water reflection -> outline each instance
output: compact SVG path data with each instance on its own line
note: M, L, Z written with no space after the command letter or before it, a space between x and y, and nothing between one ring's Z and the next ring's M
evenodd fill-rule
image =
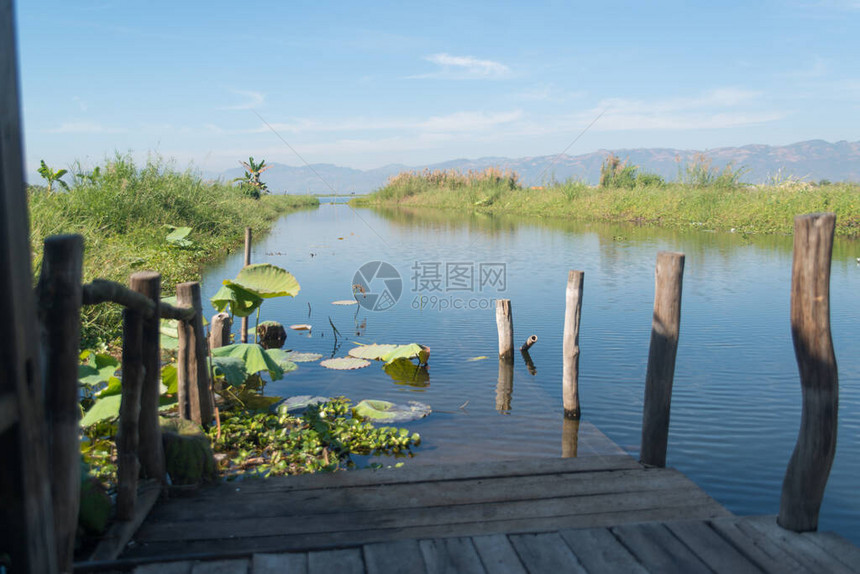
M562 458L576 458L578 453L578 448L580 424L580 420L563 417L562 436Z
M513 360L499 359L498 377L498 381L496 389L496 410L502 414L510 414L512 403L513 381L513 376L514 364Z
M533 376L537 375L537 370L528 350L524 349L520 351L523 358L529 373Z

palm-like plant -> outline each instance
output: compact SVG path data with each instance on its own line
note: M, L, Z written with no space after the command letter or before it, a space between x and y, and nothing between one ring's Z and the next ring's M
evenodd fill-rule
M258 164L253 157L249 157L249 162L239 162L246 170L244 176L233 180L242 182L249 195L255 198L259 198L262 193L268 193L268 189L265 183L261 182L260 177L261 173L273 166L265 166L265 160L261 160Z
M68 170L64 169L54 170L47 165L44 160L41 160L41 165L37 171L48 183L48 191L53 192L53 184L56 182L60 184L64 189L68 190L69 188L67 183L61 179L66 174Z

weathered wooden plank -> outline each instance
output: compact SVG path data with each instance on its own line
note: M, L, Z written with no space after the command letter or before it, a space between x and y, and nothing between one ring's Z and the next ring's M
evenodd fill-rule
M526 570L522 564L508 537L502 534L476 536L472 538L473 544L488 574L525 574Z
M191 321L181 321L178 326L179 344L177 366L178 388L178 405L180 417L197 423L207 428L212 420L214 403L211 395L208 362L207 341L203 330L200 286L199 282L188 282L176 285L176 296L178 305L194 308L195 316Z
M509 299L496 299L496 320L498 336L499 359L512 363L514 346L513 329L511 302Z
M133 570L133 574L190 574L195 563L194 561L178 561L176 562L163 562L143 565L137 567Z
M619 573L646 574L646 570L637 560L618 540L607 528L591 528L587 529L566 529L558 532L577 557L579 561L590 574L606 573L611 574Z
M385 574L395 572L425 572L425 567L418 541L413 539L401 540L363 545L363 553L367 574Z
M760 517L747 517L739 521L739 529L748 532L752 529L758 531L784 549L786 553L811 570L817 572L826 572L834 574L850 574L855 571L836 559L818 545L814 543L808 538L783 528L778 525L772 516L764 516Z
M13 0L0 0L0 294L0 342L0 396L14 396L18 409L17 423L5 427L0 437L0 554L7 553L11 571L25 573L51 573L57 570L52 511L50 476L47 471L47 435L44 427L43 392L39 339L36 322L35 298L33 293L29 221L27 210L27 196L24 184L16 37Z
M790 574L807 572L806 568L776 544L759 533L750 533L742 531L738 525L742 518L730 517L711 520L710 523L714 530L746 556L765 572L771 574Z
M251 574L306 574L308 570L308 558L307 553L299 552L291 553L278 553L274 554L258 553L253 555L252 561Z
M62 572L71 571L78 521L80 490L80 453L79 428L80 408L77 370L80 360L80 333L81 283L84 243L81 235L60 235L45 238L41 271L37 288L39 321L41 328L41 341L45 359L44 367L46 414L48 423L50 451L49 461L58 567Z
M826 552L847 566L857 571L860 571L860 549L849 541L835 533L831 532L818 532L803 534L803 536L819 546Z
M346 509L342 512L326 514L301 514L290 516L255 516L233 517L228 521L190 520L180 522L164 521L150 521L141 528L137 539L150 541L161 540L188 540L199 538L255 537L279 533L285 534L358 530L377 527L401 528L486 521L508 521L653 509L664 509L711 504L716 516L728 513L706 494L691 483L691 489L676 488L538 499L466 504L449 506L415 508L408 512L398 509L382 509L371 512Z
M192 567L191 574L248 574L250 563L249 559L234 559L230 560L206 561L195 563Z
M116 442L117 456L117 479L116 518L120 521L128 521L134 517L140 467L138 455L140 406L144 373L142 350L143 333L142 329L143 319L139 313L127 307L123 310L122 375L122 393Z
M749 559L723 538L705 521L679 521L666 524L670 531L699 557L708 567L717 572L730 572L734 574L757 574L762 571Z
M710 569L663 525L654 523L624 525L611 528L612 532L648 570L656 572L703 573L711 573Z
M386 509L404 509L495 502L506 502L628 492L637 492L674 489L697 489L690 480L674 469L651 469L645 470L564 474L452 481L353 487L320 491L298 491L274 497L270 494L258 492L251 494L225 491L221 497L179 499L159 507L152 515L153 521L172 521L216 519L228 514L235 519L244 516L258 518L276 516L281 517L305 514L333 514L348 509L352 511L374 511Z
M306 489L341 488L351 486L425 482L506 476L522 476L548 474L587 472L606 470L643 469L642 465L628 455L607 455L576 458L538 458L487 462L479 464L462 464L423 466L374 470L366 469L356 471L290 476L226 484L202 490L199 495L221 498L224 492L235 491L248 493L259 492L274 493Z
M659 252L655 272L655 294L650 345L646 375L640 460L645 464L661 467L665 466L669 427L671 399L676 356L679 336L682 284L685 257L683 253Z
M420 541L419 545L428 574L484 573L485 569L477 552L469 537L460 537L458 538L438 538Z
M308 552L308 574L330 574L333 572L340 574L362 574L365 572L363 559L361 550L358 548L335 550Z
M91 561L103 561L112 560L118 557L146 517L161 493L161 484L153 479L143 483L137 495L137 502L134 507L134 515L127 521L115 522L103 537L90 558Z
M578 574L587 572L566 543L557 532L550 533L528 534L511 535L509 538L523 564L531 572L562 572Z
M0 434L4 433L19 421L19 410L17 398L13 393L7 393L0 396Z
M795 217L795 226L791 292L791 333L800 376L802 395L802 413L798 439L787 468L783 483L778 521L781 526L799 532L817 530L820 507L836 450L839 387L837 367L830 327L830 267L836 217L834 213L820 213Z
M154 304L155 313L151 317L142 319L141 358L144 371L141 392L140 404L138 457L144 476L166 483L165 462L159 418L159 399L161 383L160 315L161 275L152 271L135 272L130 279L130 288L148 297Z

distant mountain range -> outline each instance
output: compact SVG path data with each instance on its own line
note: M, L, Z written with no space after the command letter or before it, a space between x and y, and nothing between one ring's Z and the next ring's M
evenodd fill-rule
M488 167L499 167L516 171L524 185L537 186L553 180L560 181L572 178L594 184L598 182L602 162L611 152L646 172L659 174L669 181L678 180L679 168L703 153L717 168L728 165L745 170L741 181L748 183L766 183L794 178L816 182L824 179L832 181L860 181L860 141L830 143L819 139L782 146L754 145L720 148L702 151L659 148L603 150L576 156L561 155L517 158L487 157L476 159L458 159L429 165L413 166L393 164L370 170L362 170L324 164L296 167L274 163L261 177L273 193L314 194L343 193L365 194L383 186L389 177L408 170L439 169L482 170ZM226 180L242 176L243 170L237 167L214 176Z

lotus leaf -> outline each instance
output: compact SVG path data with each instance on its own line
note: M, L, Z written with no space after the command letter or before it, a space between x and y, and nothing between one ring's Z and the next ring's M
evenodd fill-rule
M370 362L366 360L352 357L342 357L340 358L333 358L322 361L320 365L326 368L337 370L353 370L369 366Z
M353 357L372 360L380 360L387 354L395 350L399 346L392 344L372 344L370 345L360 345L349 350L348 354Z
M429 361L430 348L414 343L399 346L380 358L387 363L388 363L401 358L411 359L412 358L418 358L420 364L425 364Z
M280 349L268 349L266 352L271 358L275 360L285 373L295 371L298 367L290 357L291 353Z
M305 395L301 395L288 398L278 405L277 410L278 414L282 415L293 412L305 410L309 406L324 403L330 401L329 397Z
M107 354L95 353L86 350L80 357L88 362L79 366L78 378L82 385L90 387L108 381L114 376L120 365L119 361Z
M85 414L79 423L83 427L89 426L106 419L110 419L118 417L120 408L121 398L121 394L115 394L96 401L94 405Z
M111 377L107 382L107 386L97 393L98 398L102 398L114 395L118 395L122 392L122 388L120 379L116 377Z
M291 361L296 363L307 362L315 362L322 359L323 355L316 353L310 353L291 351L287 351L287 359Z
M213 357L225 357L229 356L241 359L245 362L247 372L252 373L257 373L263 371L268 371L274 381L280 379L284 371L270 355L259 344L244 344L240 343L212 349L212 353Z
M192 241L186 239L192 230L190 227L179 227L173 229L166 237L166 242L182 247L189 247L193 245Z
M396 382L416 387L424 387L429 386L430 376L426 366L414 364L410 359L404 358L399 358L383 366L383 370Z
M162 386L161 390L162 394L178 394L178 376L176 366L173 364L165 364L161 370L161 382Z
M300 290L300 285L293 275L284 269L270 264L255 264L244 267L234 280L224 280L224 286L237 286L264 299L283 296L295 296Z
M353 409L353 416L360 419L366 419L374 422L395 423L405 422L419 419L428 415L431 411L430 405L414 401L410 401L405 404L395 404L387 401L377 400L362 400Z
M213 369L216 375L220 375L224 377L226 382L232 386L238 386L243 384L248 377L248 372L244 361L240 358L229 356L222 357L214 356L212 358Z
M358 304L357 303L357 301L353 299L354 300L341 300L333 301L332 304L335 305L345 306Z
M259 307L263 300L260 296L237 285L229 285L225 284L212 296L210 300L217 311L222 313L229 306L234 315L240 317L248 317Z

